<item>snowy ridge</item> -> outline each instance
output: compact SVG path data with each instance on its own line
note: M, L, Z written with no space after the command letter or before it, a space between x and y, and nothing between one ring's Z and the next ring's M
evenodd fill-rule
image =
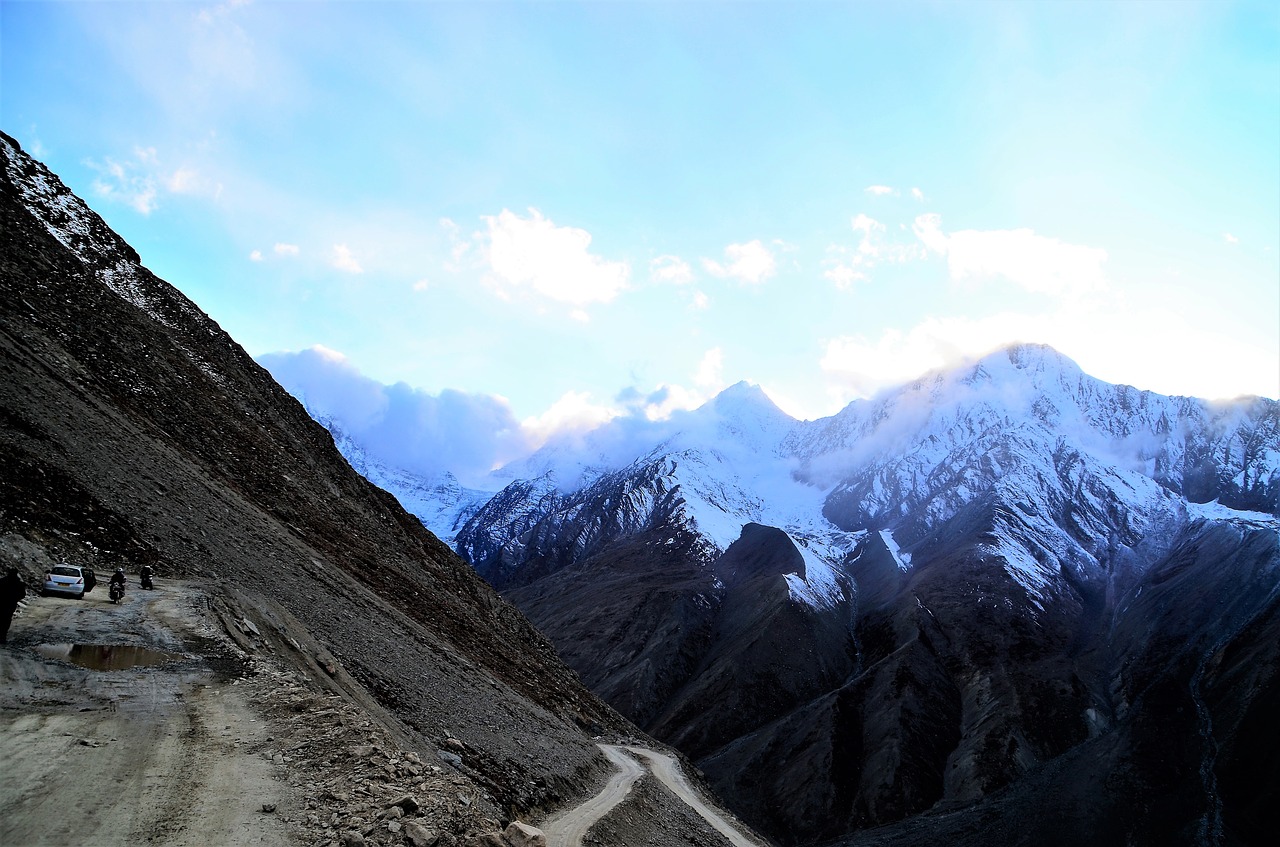
M826 607L844 598L849 559L862 533L876 530L904 575L917 566L916 545L977 503L991 514L982 550L1038 608L1067 588L1062 575L1105 571L1146 539L1193 520L1259 519L1280 513L1280 403L1257 397L1221 404L1156 394L1097 381L1051 348L1019 344L953 370L937 371L871 400L856 401L831 418L801 423L784 414L756 387L740 382L698 409L660 421L620 418L574 440L550 443L537 453L492 475L496 495L464 489L453 479L422 480L362 457L354 444L341 447L355 465L389 491L478 568L518 569L529 558L566 565L633 534L653 531L694 533L704 563L723 553L750 522L785 530L806 559L806 574L787 577L793 599Z
M19 193L22 202L53 237L65 247L108 289L171 331L181 325L172 313L178 313L211 335L216 335L216 330L209 318L187 298L157 281L141 266L138 254L55 175L40 162L23 154L1 133L0 144L4 146L4 160L7 176ZM180 334L174 334L171 341L210 379L222 385L224 377L180 339Z
M85 203L68 189L57 176L34 160L27 160L6 140L0 137L0 143L6 146L5 162L10 179L20 193L24 204L36 213L51 235L94 270L100 280L111 290L171 329L173 323L163 320L155 298L150 297L138 280L137 257L101 220Z
M352 438L331 418L309 408L304 401L304 409L330 432L339 451L354 469L375 485L392 494L408 512L418 518L426 528L450 545L466 519L490 497L492 493L473 490L463 487L452 474L446 472L435 478L426 478L403 469L391 467L369 456L365 447Z

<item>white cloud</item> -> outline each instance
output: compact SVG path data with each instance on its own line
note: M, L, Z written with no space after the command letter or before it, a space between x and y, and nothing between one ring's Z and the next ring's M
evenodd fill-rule
M857 249L860 253L875 257L879 254L878 246L874 243L874 239L878 233L884 233L886 228L883 224L862 213L860 213L853 218L851 224L853 231L862 233L862 241Z
M707 295L701 291L695 291L691 298L689 308L700 311L705 310L710 307L710 301Z
M619 410L593 402L589 393L570 391L563 395L543 414L526 418L520 423L531 444L540 446L555 436L585 433L621 415Z
M831 393L842 405L852 399L871 396L880 389L912 380L932 369L953 365L965 359L982 355L999 346L1018 341L1045 341L1044 330L1051 321L1045 317L1006 313L975 319L960 317L941 318L930 317L905 332L895 328L886 329L877 338L869 339L864 336L843 336L827 341L820 366L829 381Z
M260 250L254 249L249 255L250 260L255 262L259 262L263 261L263 255Z
M725 249L726 265L710 259L703 259L704 266L711 275L723 278L734 278L749 284L759 284L776 273L776 261L772 252L757 239L746 243L728 245Z
M855 398L872 396L879 389L913 380L932 369L949 367L1016 342L1046 343L1073 360L1087 373L1104 381L1128 383L1145 390L1215 399L1256 392L1258 385L1276 385L1279 372L1275 357L1258 357L1252 341L1225 327L1211 326L1184 311L1146 302L1141 309L1148 332L1134 333L1132 321L1138 310L1121 295L1108 291L1097 301L1074 300L1054 301L1044 312L1004 312L980 316L928 317L906 329L891 328L872 336L845 336L827 340L820 363L833 411ZM1204 356L1204 349L1218 350L1219 356ZM1223 360L1238 363L1230 368L1220 367Z
M823 276L841 289L847 289L857 282L870 281L868 271L879 263L899 263L920 257L921 251L917 244L890 240L886 225L862 212L851 218L851 230L860 236L857 246L834 245L828 246L828 258L824 260L825 269Z
M922 202L925 200L925 196L923 192L920 188L916 187L912 187L910 190L912 196L918 201Z
M662 255L650 261L650 274L652 279L659 282L667 282L679 285L690 283L694 278L692 270L689 264L677 256L671 255Z
M872 185L865 188L863 192L876 196L885 196L897 194L897 190L891 187L882 185Z
M844 290L852 287L854 283L868 280L868 276L864 273L855 269L851 263L838 260L828 260L835 263L822 274L824 278L834 283L838 289Z
M413 282L412 288L414 291L421 292L428 290L430 284L429 279L423 278Z
M198 187L201 181L198 172L188 167L179 167L169 177L166 182L166 186L170 192L181 194L194 192Z
M279 256L292 257L299 255L300 249L298 245L285 243L276 243L273 248L274 253Z
M131 157L123 161L107 157L100 162L90 159L85 163L98 174L91 186L96 195L112 202L122 203L147 216L160 207L161 192L172 195L202 196L216 199L222 195L222 185L211 180L194 166L184 164L173 168L167 166L158 150L153 146L135 146Z
M710 395L702 390L692 389L676 384L662 384L652 392L642 395L637 392L627 399L627 407L632 415L650 421L660 421L668 419L677 412L694 409L706 402Z
M363 274L363 268L356 259L348 245L344 244L336 244L330 249L329 264L336 269L355 274Z
M157 207L157 189L154 175L148 170L144 170L145 159L138 156L139 151L135 151L135 161L123 164L107 157L102 164L92 161L86 163L99 174L91 185L95 194L109 201L123 203L143 215L150 215Z
M1228 232L1223 234L1224 241L1229 244L1239 244L1239 238Z
M445 230L451 245L450 260L444 263L445 270L452 272L458 272L468 265L470 256L473 252L476 244L482 237L478 232L471 238L466 238L462 233L461 227L454 221L448 218L440 218L439 223L440 227Z
M696 385L704 389L716 390L723 386L723 371L724 357L722 348L717 347L709 350L705 353L696 370L694 380Z
M526 219L504 209L498 216L484 217L489 230L482 235L486 250L485 255L493 275L491 279L501 295L509 297L513 290L526 287L547 298L581 307L592 303L609 302L628 286L631 267L625 262L606 260L589 252L592 236L584 229L557 226L532 207ZM455 246L456 259L463 253Z
M932 251L946 256L951 277L957 281L1002 277L1032 292L1060 295L1106 288L1106 278L1101 266L1108 256L1104 249L1066 243L1057 239L1038 235L1029 228L1009 230L961 230L948 235L942 231L940 215L928 214L916 218L913 230L925 247Z
M365 376L342 354L318 345L302 351L266 354L257 359L283 387L303 402L314 414L332 418L341 428L361 442L373 459L431 477L449 470L466 484L482 479L491 469L532 452L535 433L527 432L513 414L509 404L503 397L445 389L436 395L401 383L386 385ZM572 418L563 406L555 412L561 422Z

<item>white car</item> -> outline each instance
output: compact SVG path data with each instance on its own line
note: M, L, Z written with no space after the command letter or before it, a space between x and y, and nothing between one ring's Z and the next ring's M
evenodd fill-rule
M40 592L43 597L52 594L70 594L78 599L82 599L86 591L92 588L92 579L89 575L90 569L79 566L64 564L54 565L45 576L45 580Z

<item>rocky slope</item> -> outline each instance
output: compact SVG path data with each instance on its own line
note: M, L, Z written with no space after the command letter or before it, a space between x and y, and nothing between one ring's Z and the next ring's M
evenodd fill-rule
M517 478L477 510L457 534L456 549L528 614L590 686L641 726L695 756L720 791L745 815L787 844L842 837L860 843L982 843L993 826L1010 843L1247 844L1275 828L1280 778L1268 762L1280 749L1263 716L1280 692L1275 635L1280 581L1280 404L1260 397L1213 403L1101 383L1050 348L1020 345L850 406L831 419L791 421L754 388L736 386L704 408L655 427L648 443L603 427L573 456L554 445L508 473Z
M610 769L591 736L634 733L634 728L585 688L544 637L390 495L366 482L340 455L330 434L192 302L141 266L137 255L49 171L0 134L0 456L0 556L24 570L31 585L51 562L65 560L106 570L150 564L161 578L198 577L253 613L261 625L255 647L285 658L315 685L340 695L386 728L390 742L428 762L444 761L464 782L477 811L468 820L531 816L593 791Z

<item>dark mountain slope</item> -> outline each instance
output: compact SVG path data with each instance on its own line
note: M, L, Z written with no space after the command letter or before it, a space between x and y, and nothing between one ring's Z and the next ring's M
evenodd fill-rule
M105 568L151 564L160 575L214 579L236 596L261 598L263 613L298 621L317 639L310 665L324 679L330 671L348 694L384 708L410 746L432 754L448 733L465 741L467 765L491 791L496 810L528 809L586 789L604 764L584 730L627 729L625 722L588 692L529 623L385 493L370 485L347 465L324 430L196 306L138 264L138 256L49 172L6 136L0 139L0 220L4 229L0 266L0 553L35 574L58 558Z

